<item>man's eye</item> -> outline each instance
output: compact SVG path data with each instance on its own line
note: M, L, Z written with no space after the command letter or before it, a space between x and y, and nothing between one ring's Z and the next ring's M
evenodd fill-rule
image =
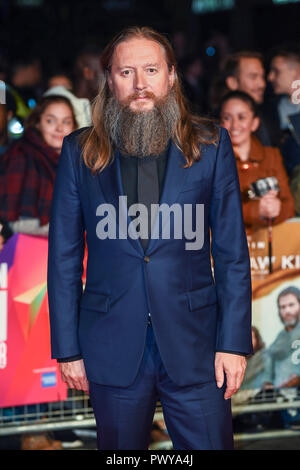
M156 69L154 68L148 68L148 72L151 73L155 73L156 71Z
M128 76L129 75L131 71L129 70L123 70L121 73L121 75L126 76Z

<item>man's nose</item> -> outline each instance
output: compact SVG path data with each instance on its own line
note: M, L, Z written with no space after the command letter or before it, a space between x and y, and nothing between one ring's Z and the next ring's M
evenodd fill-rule
M136 71L135 76L135 81L134 85L137 90L142 90L146 88L147 86L147 81L145 76L143 72L144 71Z

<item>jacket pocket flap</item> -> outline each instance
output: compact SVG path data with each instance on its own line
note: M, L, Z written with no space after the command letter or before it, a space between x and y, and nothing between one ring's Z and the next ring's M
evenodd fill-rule
M88 291L84 291L83 296L82 294L80 305L81 307L89 310L93 310L101 312L108 312L109 308L109 297L108 295L96 293Z
M208 305L212 305L216 303L217 302L216 289L214 284L210 285L193 291L187 292L188 301L189 303L189 307L191 311L197 310L197 309Z

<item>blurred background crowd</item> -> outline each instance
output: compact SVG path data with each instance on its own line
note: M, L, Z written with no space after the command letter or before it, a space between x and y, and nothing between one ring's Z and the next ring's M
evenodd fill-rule
M103 48L112 35L128 24L147 24L167 34L176 52L179 75L192 112L211 117L228 130L234 149L240 181L245 223L249 229L267 225L270 220L275 224L300 214L300 83L299 2L242 1L171 1L152 2L128 0L79 2L36 0L21 0L10 2L2 0L0 6L2 26L0 36L0 98L0 144L0 216L1 220L0 249L13 232L47 234L53 186L63 138L74 130L91 124L91 107L98 90L99 79L102 73L99 59ZM288 29L284 20L288 20Z
M42 0L0 0L0 252L8 239L16 232L36 234L47 236L52 194L63 138L74 130L91 124L91 107L98 91L99 78L103 72L100 65L101 52L110 38L123 27L136 24L151 26L167 35L175 50L179 75L191 112L208 116L227 129L231 138L239 175L245 225L250 230L283 222L300 214L300 2L280 0L150 0L100 0L96 1Z

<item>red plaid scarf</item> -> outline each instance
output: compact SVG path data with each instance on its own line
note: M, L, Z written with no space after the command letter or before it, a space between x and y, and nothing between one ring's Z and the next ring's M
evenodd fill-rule
M32 129L28 129L24 134L22 138L12 144L1 157L0 188L0 216L9 221L15 221L22 217L38 218L42 226L49 222L50 210L55 177L60 155L52 148L47 145L42 139L36 130Z

